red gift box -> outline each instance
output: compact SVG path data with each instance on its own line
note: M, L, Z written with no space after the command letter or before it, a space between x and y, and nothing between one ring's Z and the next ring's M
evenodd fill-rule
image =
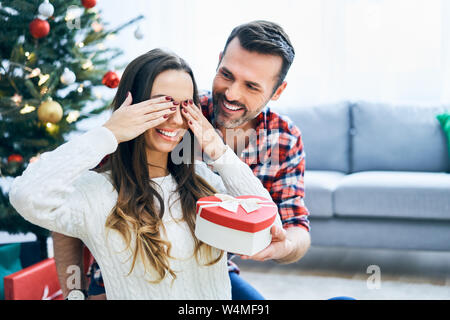
M5 300L62 300L63 297L58 278L55 262L53 258L49 258L15 273L4 277L4 282Z
M274 224L277 213L277 207L274 202L263 197L247 195L234 198L228 195L217 194L213 196L201 198L197 202L197 216L195 233L198 239L212 246L229 252L247 255L252 255L266 248L271 242L271 237L270 228Z

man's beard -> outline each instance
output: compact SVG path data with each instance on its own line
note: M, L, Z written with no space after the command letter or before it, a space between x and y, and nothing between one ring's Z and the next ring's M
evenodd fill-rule
M247 107L243 104L236 101L229 101L225 98L223 94L219 93L213 95L213 111L214 119L216 123L216 126L228 129L232 129L240 126L249 121L254 119L260 112L264 106L260 108L256 114L249 114ZM223 119L227 117L223 114L222 107L219 103L220 101L223 105L223 100L230 104L239 106L244 108L244 113L238 119L225 120Z

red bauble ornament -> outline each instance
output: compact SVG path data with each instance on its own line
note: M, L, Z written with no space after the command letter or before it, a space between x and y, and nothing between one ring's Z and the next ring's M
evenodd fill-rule
M110 88L115 88L119 85L120 79L118 75L114 72L112 71L108 71L104 76L101 83Z
M17 154L13 154L8 157L8 163L15 162L23 162L23 157L21 155Z
M50 27L49 23L45 20L42 20L38 18L35 18L29 25L29 29L31 34L34 38L39 39L44 37L47 36L50 31Z
M93 8L96 4L96 0L82 0L82 5L87 9Z

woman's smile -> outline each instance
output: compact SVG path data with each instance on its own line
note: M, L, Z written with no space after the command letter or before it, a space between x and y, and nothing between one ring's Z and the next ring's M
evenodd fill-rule
M185 131L184 129L180 129L164 128L155 128L155 132L163 139L170 141L178 141L180 136L181 131Z

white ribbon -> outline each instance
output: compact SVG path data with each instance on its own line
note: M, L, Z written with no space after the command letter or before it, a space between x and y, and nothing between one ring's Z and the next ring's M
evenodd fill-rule
M58 296L62 294L62 290L61 289L49 296L49 287L46 285L45 284L44 292L42 297L41 300L52 300Z
M215 196L221 200L221 202L209 201L199 201L198 203L203 204L201 203L208 204L200 207L207 207L218 206L230 212L237 213L238 207L241 206L248 214L259 209L263 206L267 206L268 203L270 206L274 206L273 202L266 200L262 200L258 198L252 198L242 199L236 198L232 196L224 194L215 194Z

